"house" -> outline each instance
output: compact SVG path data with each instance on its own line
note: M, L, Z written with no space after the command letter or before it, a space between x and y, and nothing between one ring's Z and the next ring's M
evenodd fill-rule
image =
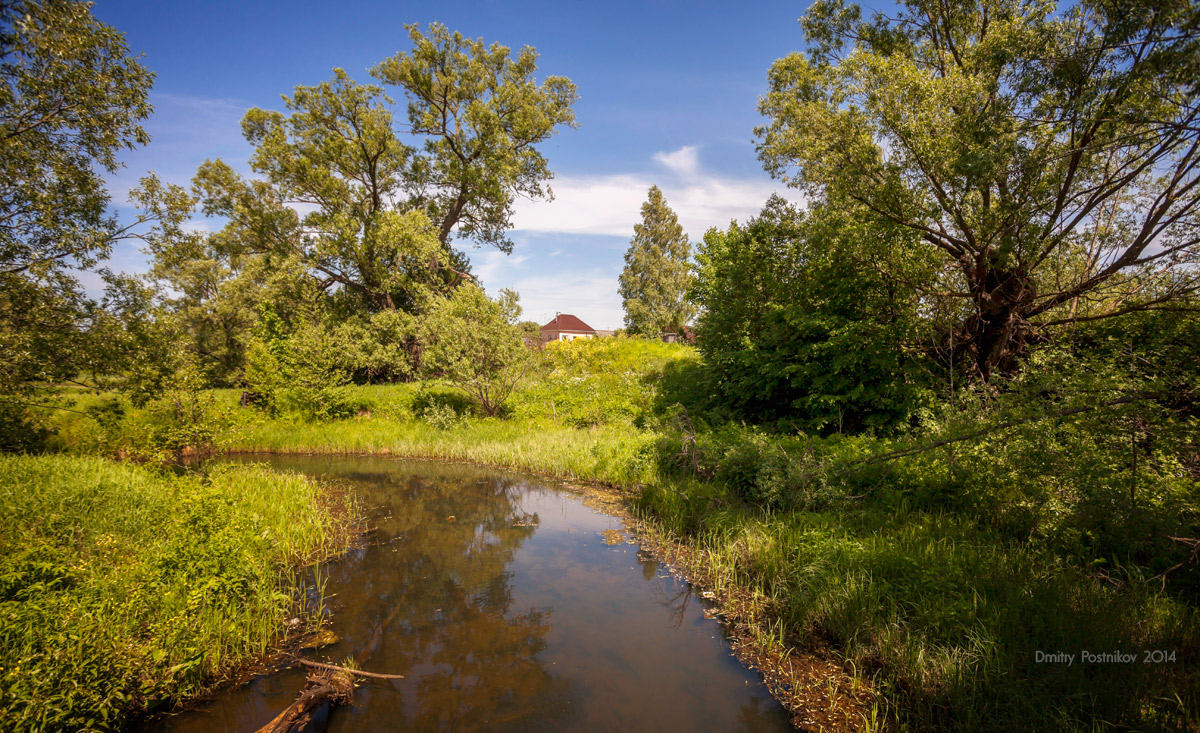
M674 343L683 342L695 344L695 334L693 328L684 325L682 333L674 332L661 332L661 339L667 343Z
M597 331L575 316L568 314L556 314L555 318L541 327L541 340L543 344L553 341L567 341L579 338L594 338L598 335Z

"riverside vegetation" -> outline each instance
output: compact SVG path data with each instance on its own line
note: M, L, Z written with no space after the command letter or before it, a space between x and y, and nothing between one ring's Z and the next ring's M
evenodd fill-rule
M552 171L537 146L576 124L572 81L538 74L537 53L461 36L439 24L407 27L411 47L379 62L366 84L335 68L329 81L295 87L280 110L249 109L242 121L251 174L211 159L186 186L147 176L129 194L139 214L125 225L109 213L105 182L123 150L145 144L152 72L81 1L17 0L0 6L0 442L0 604L0 712L23 728L119 727L149 708L194 694L284 639L298 568L346 548L356 516L352 498L305 480L247 468L187 472L188 463L226 451L357 452L470 461L619 486L651 535L671 543L691 576L706 585L767 659L817 654L853 680L857 726L911 729L1195 729L1200 727L1200 272L1200 8L1186 0L1057 4L1001 0L905 0L890 17L835 0L813 1L801 21L806 48L771 65L756 148L765 171L804 193L804 208L773 195L758 214L688 241L660 189L651 189L621 280L628 333L649 335L526 348L517 293L485 294L463 243L510 252L515 200L547 197ZM131 236L142 240L150 271L140 277L100 270L104 297L89 297L77 278ZM694 327L695 347L654 341L658 329ZM1133 655L1133 663L1086 662L1082 652ZM782 700L801 682L774 681Z
M352 540L356 510L352 498L299 476L278 474L259 467L222 466L203 475L177 475L94 456L0 456L0 717L11 730L119 729L134 714L181 702L201 692L277 647L296 615L307 629L321 621L296 593L303 566L343 553Z
M362 453L468 461L623 487L646 526L688 549L692 574L725 599L747 591L755 600L751 623L760 645L777 653L829 648L872 693L873 710L858 722L993 730L1033 726L1090 727L1107 721L1150 728L1188 727L1197 721L1198 570L1188 548L1170 538L1194 535L1196 484L1177 461L1194 460L1186 433L1172 437L1169 415L1155 429L1160 451L1142 459L1133 495L1127 443L1106 444L1113 420L1147 419L1160 408L1122 403L1100 411L1064 411L1062 388L1053 403L1031 408L1028 390L1047 390L1045 375L1034 385L1013 383L1011 395L961 394L959 406L927 411L918 426L890 437L806 434L789 426L766 429L726 420L704 405L710 393L695 388L702 362L695 348L630 337L548 345L498 418L478 415L464 393L436 380L405 384L339 387L335 396L350 417L314 422L304 410L272 416L264 409L236 408L238 392L217 391L214 400L226 406L229 450L283 453ZM107 425L76 413L57 413L55 441L102 452L137 449L139 411L128 404L125 420ZM1080 650L1137 653L1137 664L1047 664L1036 655ZM73 394L59 397L84 412L121 398ZM919 452L929 435L949 439L1012 423L944 448ZM1158 650L1174 661L1146 663L1141 655Z

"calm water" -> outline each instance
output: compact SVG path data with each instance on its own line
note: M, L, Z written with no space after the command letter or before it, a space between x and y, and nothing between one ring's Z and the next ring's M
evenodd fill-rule
M402 681L370 681L356 689L354 706L337 708L317 724L319 730L342 731L465 729L510 730L789 730L788 717L753 673L733 658L717 622L704 618L702 601L635 545L619 520L585 506L581 497L541 479L463 465L370 458L279 457L268 461L277 468L332 478L352 486L371 510L369 546L325 567L327 606L338 641L306 656L331 663L357 656L364 670L406 675ZM207 706L169 721L173 731L254 731L291 703L304 684L305 672L293 669L264 676L224 693Z

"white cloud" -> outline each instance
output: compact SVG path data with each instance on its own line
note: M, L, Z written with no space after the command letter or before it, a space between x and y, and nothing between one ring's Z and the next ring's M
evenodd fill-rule
M642 174L619 174L606 176L557 178L553 184L555 198L553 202L519 200L514 217L514 227L517 231L566 234L602 234L632 237L634 224L640 221L640 210L649 188L657 182ZM675 182L658 184L691 239L697 240L712 226L726 228L733 219L744 220L757 214L771 194L776 193L798 203L803 202L798 193L766 178L742 179L723 178L711 175L699 175Z
M558 312L573 314L595 329L615 329L623 326L623 312L615 275L595 269L591 271L577 274L566 271L556 274L540 274L517 278L503 285L517 291L521 294L522 319L536 321L540 324L548 323ZM494 296L499 291L499 286L488 287L489 294Z
M699 170L699 161L697 151L697 146L684 146L674 152L659 152L654 155L653 159L678 175L689 176L697 174Z
M801 195L764 175L751 178L729 178L702 171L699 163L698 146L682 146L676 151L654 153L653 160L669 169L664 181L642 172L599 176L564 176L553 181L554 201L518 200L513 227L518 231L563 234L599 234L629 237L640 218L641 207L651 186L658 185L691 239L698 241L710 227L726 228L733 219L744 220L757 214L771 194L779 194L796 203L804 203Z
M522 266L530 257L524 254L507 255L498 250L488 248L468 252L472 266L472 272L486 287L493 290L498 277L508 282L516 275L516 271L524 269ZM513 287L506 284L499 287Z

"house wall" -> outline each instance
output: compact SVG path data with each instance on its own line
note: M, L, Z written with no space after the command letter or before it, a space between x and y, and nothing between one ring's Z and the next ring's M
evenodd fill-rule
M542 343L553 341L568 341L580 338L589 339L595 337L595 333L585 332L559 331L542 331Z

